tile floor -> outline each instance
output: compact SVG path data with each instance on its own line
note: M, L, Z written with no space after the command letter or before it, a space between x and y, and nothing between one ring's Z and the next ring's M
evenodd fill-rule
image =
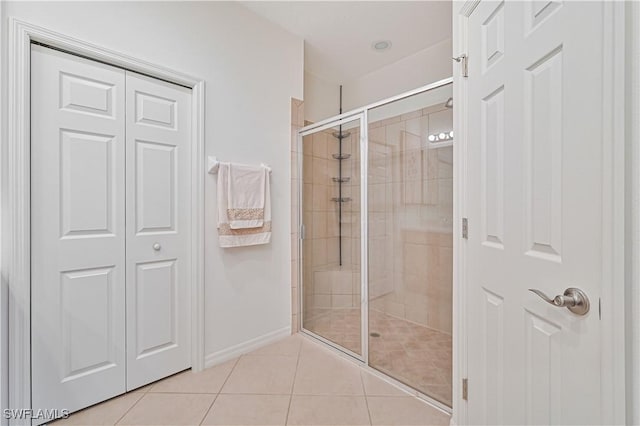
M183 372L140 389L73 414L69 418L52 423L56 425L303 425L449 425L449 416L369 373L353 363L306 337L294 335L271 345L198 373Z
M451 335L391 316L373 309L369 313L369 333L378 335L369 339L369 361L371 366L408 385L440 401L448 406L452 406L452 346ZM361 353L360 338L360 309L328 309L305 320L305 328L357 353Z

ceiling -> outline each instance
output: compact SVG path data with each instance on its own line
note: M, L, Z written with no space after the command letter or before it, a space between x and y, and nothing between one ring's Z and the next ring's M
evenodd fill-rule
M305 71L331 82L341 83L371 72L451 37L452 29L452 5L451 1L302 1L242 1L243 5L272 22L305 39ZM383 52L372 50L372 43L381 40L390 40L393 47Z

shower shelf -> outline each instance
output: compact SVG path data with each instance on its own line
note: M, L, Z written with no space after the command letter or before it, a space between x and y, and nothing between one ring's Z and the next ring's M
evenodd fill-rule
M335 159L339 160L343 160L347 159L351 157L351 154L346 154L347 153L343 154L332 154L332 157Z
M349 177L334 177L332 178L333 182L341 183L345 183L349 182L351 178Z
M330 201L336 202L340 202L340 203L344 202L348 202L352 200L351 197L344 197L340 198L338 197L334 197L330 199L332 200Z
M346 138L350 136L350 132L346 131L344 132L333 132L333 136L338 139L342 139Z

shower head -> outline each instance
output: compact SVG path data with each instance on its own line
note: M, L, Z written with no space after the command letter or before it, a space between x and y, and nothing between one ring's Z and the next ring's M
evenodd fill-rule
M450 109L453 108L453 99L451 96L445 103L445 107Z

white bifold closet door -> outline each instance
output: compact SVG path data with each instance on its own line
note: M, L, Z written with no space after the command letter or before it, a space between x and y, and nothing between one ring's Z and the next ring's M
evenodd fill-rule
M176 372L190 367L190 317L186 311L190 300L191 269L189 252L190 238L190 140L191 90L134 73L126 72L126 234L127 354L127 389L131 390Z
M185 88L41 46L33 45L31 59L31 119L32 409L67 409L73 412L190 367L189 285L190 281L190 186L189 181L191 92Z

